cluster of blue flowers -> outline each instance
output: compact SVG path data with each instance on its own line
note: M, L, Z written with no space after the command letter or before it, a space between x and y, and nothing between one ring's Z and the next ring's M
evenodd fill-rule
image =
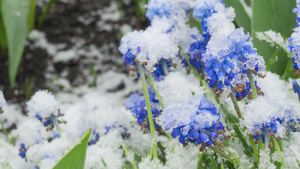
M95 144L99 141L100 137L99 133L95 130L92 130L88 144L88 146L94 145ZM126 140L130 138L129 137L132 135L128 132L128 129L127 128L122 126L123 125L119 125L118 128L122 128L123 132L122 130L121 135L122 139ZM112 127L106 126L105 128L106 132L103 134L106 135L111 129L115 128L115 129L118 127L114 126L110 126Z
M253 138L255 139L255 143L257 144L261 141L265 142L265 138L267 134L268 135L277 139L278 140L282 139L281 138L280 136L276 136L276 135L278 132L280 127L284 127L285 131L286 129L285 135L289 136L291 133L292 132L299 132L300 130L300 118L297 116L295 114L293 110L288 109L286 110L285 111L285 117L280 118L278 117L272 117L270 121L262 124L258 124L254 125L253 132Z
M163 80L166 75L163 67L166 66L166 71L171 72L171 68L177 66L177 64L172 62L172 60L162 59L158 61L158 63L154 65L155 70L153 71L152 75L156 81L160 81ZM139 62L136 58L134 54L132 54L130 48L127 53L122 56L123 61L124 60L128 70L133 72L132 73L131 76L133 77L137 76L137 77L141 76L139 75L137 63ZM143 62L142 64L146 66L147 64L147 62ZM138 51L140 50L139 48Z
M143 127L144 128L144 132L147 132L149 129L149 122L147 108L145 98L143 94L141 97L140 97L138 93L134 93L136 94L132 94L128 99L130 101L125 104L126 108L131 110L132 115L137 118L137 123ZM160 115L162 110L161 109L159 102L156 98L156 95L153 89L152 90L148 90L152 113L156 130L160 130L161 128L156 122L155 124L155 119Z
M127 53L122 56L123 61L124 60L127 67L128 71L132 71L132 72L131 76L134 77L137 75L138 76L139 76L138 71L137 65L138 61L138 59L137 61L135 55L131 53L131 49L128 49ZM138 51L140 50L138 47Z
M166 3L160 3L156 0L155 0L151 3L154 5L149 8L148 6L148 9L146 13L146 17L150 20L151 20L155 17L153 16L157 16L161 18L163 17L167 17L168 18L170 14L171 10L171 7L170 6L165 4Z
M255 143L257 144L262 140L264 142L265 137L267 134L271 137L274 137L277 132L277 128L278 124L277 125L277 120L281 120L282 119L278 118L273 117L270 122L261 124L254 125L253 134L253 138L255 139Z
M299 102L300 100L300 87L298 82L296 81L298 80L293 80L292 85L293 83L293 89L296 94L298 94Z
M56 115L52 114L50 115L52 116L43 118L39 115L37 113L35 117L39 120L39 121L43 123L43 124L46 128L47 131L51 131L54 127L54 121L56 121L61 124L61 123L65 124L68 123L64 120L60 120L57 118L65 115L61 113L59 109L58 111L58 114Z
M198 37L195 35L190 36L196 41L192 43L191 44L189 50L187 54L189 57L189 63L194 66L194 67L198 72L199 74L203 73L203 61L202 63L201 58L202 54L206 51L206 48L207 42L205 42L203 37L201 35ZM187 64L185 60L184 60L183 64L186 66L187 66Z
M153 77L155 81L160 81L164 80L164 78L166 75L166 73L171 72L171 68L174 67L176 67L176 64L171 61L173 60L161 59L154 67L156 68L154 72L152 73L152 77ZM168 72L165 72L166 71Z
M100 137L98 133L99 132L97 132L94 130L92 130L90 137L90 139L88 143L88 146L90 146L97 143L99 141Z
M209 146L213 145L220 146L224 139L231 138L224 135L225 129L223 125L220 121L221 115L217 111L217 109L214 104L207 100L205 95L201 99L201 101L199 97L193 97L188 104L179 107L175 107L170 109L166 109L166 110L163 116L163 121L166 125L165 129L168 130L172 129L171 136L174 138L178 137L179 142L182 144L192 143L203 144L202 146Z
M246 76L247 79L247 72L249 68L252 74L264 77L262 73L264 70L264 61L258 56L256 51L253 47L252 42L248 39L250 38L249 34L244 34L243 28L236 29L224 39L224 44L227 44L227 50L220 50L216 56L211 54L207 54L206 50L207 44L210 39L210 35L208 31L207 19L217 12L214 3L207 1L200 5L195 5L193 16L201 19L202 27L202 35L204 40L200 39L195 44L195 42L190 45L190 50L188 54L190 61L198 71L200 74L202 70L201 65L203 65L207 80L209 81L208 84L217 94L222 92L224 86L230 87L233 89L239 88L239 90L235 90L235 94L237 98L241 99L250 94L250 87L246 85L247 81L246 80L242 81ZM196 36L192 38L196 39ZM221 1L220 3L224 5Z
M205 3L204 1L204 5L196 5L193 10L193 17L197 17L201 19L202 36L203 34L205 44L207 44L210 38L210 35L208 31L207 20L207 18L211 17L213 13L217 13L217 11L215 9L215 4L211 2L206 1ZM221 0L220 1L223 5L223 1Z
M189 61L191 65L193 65L198 72L199 74L203 73L203 63L201 57L204 52L205 54L207 44L210 38L210 35L207 29L208 28L207 23L207 18L211 17L213 13L218 13L215 9L215 5L212 3L205 2L205 6L197 5L195 6L193 10L193 17L197 17L201 19L201 23L202 33L199 38L195 35L192 35L192 38L196 41L192 43L191 43L189 51L187 54L189 57Z
M293 69L295 69L296 70L295 75L296 76L300 74L300 58L299 54L300 50L299 51L300 46L299 37L300 29L299 25L300 21L300 1L298 0L297 3L297 8L295 8L294 7L293 12L297 14L296 21L297 22L296 29L293 30L295 31L292 35L288 40L290 44L288 47L291 53L292 52L293 52L293 56L292 60L293 64Z
M21 157L22 158L26 159L26 153L28 149L26 148L24 143L22 143L21 145L20 143L19 154Z

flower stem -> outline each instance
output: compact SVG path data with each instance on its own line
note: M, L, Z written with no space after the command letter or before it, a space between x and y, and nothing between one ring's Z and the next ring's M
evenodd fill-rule
M201 78L197 70L190 64L189 59L189 58L186 53L183 52L182 55L183 57L186 61L189 66L192 70L193 74L200 79L201 79Z
M234 163L234 161L226 154L220 150L215 147L211 146L207 147L209 148L215 152L219 154L223 157L228 161L232 163L233 165Z
M205 148L204 151L200 154L197 162L197 166L199 166L201 161L204 154Z
M231 92L230 95L232 101L234 105L234 107L238 115L238 116L240 119L244 119L244 118L239 107L237 100L233 92Z
M63 132L59 124L58 120L54 117L49 117L51 118L53 119L51 119L56 127L56 128L60 134L61 136L63 133Z
M252 91L253 99L256 99L257 97L257 92L254 80L253 81L253 77L249 69L247 71L247 75L250 81Z
M284 166L284 161L283 157L281 153L280 147L278 143L274 137L271 138L271 139L275 147L275 149L278 153L280 157L281 161L281 165Z
M256 158L257 162L259 162L259 157L260 159L258 151L255 144L251 134L248 134L248 138L252 147L252 149Z
M151 75L148 75L150 76L146 76L149 78L153 88L157 97L162 108L162 112L164 109L164 105L161 97L156 87L155 82Z
M122 140L122 144L121 142L122 146L123 150L124 150L125 154L127 157L128 159L128 150L126 146ZM133 162L135 161L129 160L132 165L134 169L138 169L135 163Z
M283 80L287 80L289 76L290 71L291 72L293 64L291 61L288 61L288 62L285 69L284 73L282 77Z
M151 136L153 141L152 150L151 148L155 161L158 157L157 154L155 134L155 130L153 118L151 108L149 96L147 86L144 72L142 67L138 64L138 68L140 72L140 75L142 82L143 89L146 103L147 107L148 116L150 128Z
M168 71L167 66L165 61L163 61L162 65L165 76L168 76L169 72Z

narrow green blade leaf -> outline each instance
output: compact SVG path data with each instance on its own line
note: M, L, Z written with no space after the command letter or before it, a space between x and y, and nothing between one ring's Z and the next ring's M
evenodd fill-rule
M28 32L28 22L29 18L31 1L27 0L2 0L2 4L1 5L3 17L4 25L6 31L6 35L8 47L9 63L9 73L10 85L13 87L15 83L15 78L17 74L18 67L22 56L26 39Z
M253 8L252 25L252 30L256 32L262 32L266 31L271 30L282 33L286 37L290 37L293 29L296 25L296 15L292 13L292 9L296 7L296 1L284 0L253 0L252 3ZM259 41L258 39L254 38L253 42L258 51L258 53L264 57L265 61L269 61L273 55L275 51L275 47L270 47L270 45L266 42ZM275 62L270 69L270 71L274 72L280 75L282 75L285 69L286 64L289 60L286 55L281 53L278 57L278 62Z
M239 27L243 27L246 33L247 32L251 32L251 20L249 16L241 3L241 1L239 0L224 0L225 5L228 7L230 6L234 8L235 10L236 16L235 21Z
M7 43L5 30L3 18L2 12L3 14L2 10L2 6L1 8L2 4L2 0L0 0L0 36L1 34L0 39L0 46L2 51L0 52L5 53L6 51Z
M273 65L276 60L276 58L279 52L278 48L273 55L269 60L267 63L266 68L267 72L269 70L272 65Z
M38 24L38 28L42 28L41 27L44 21L46 15L54 4L58 1L56 0L50 0L50 2L49 0L45 6L44 6L41 16L39 18Z
M212 168L214 169L218 169L217 166L216 162L212 155L210 155L211 165Z
M30 11L29 21L27 22L29 22L28 26L29 26L28 30L29 32L34 29L35 25L35 18L36 4L36 0L31 0Z
M81 139L79 143L74 147L58 162L53 169L84 169L86 154L86 152L90 135L91 131L90 129Z

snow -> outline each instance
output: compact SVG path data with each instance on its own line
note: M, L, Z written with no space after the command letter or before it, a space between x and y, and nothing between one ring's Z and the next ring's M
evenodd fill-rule
M0 91L0 107L3 107L5 105L6 101L5 99L2 91Z
M271 46L276 46L277 49L279 47L276 45L278 45L283 49L287 49L289 44L288 41L283 38L280 33L276 33L275 31L269 30L268 31L262 32L258 32L257 31L256 36L259 40L263 41L263 40L269 43L270 43Z
M124 103L129 95L143 90L139 79L130 79L129 75L117 71L109 66L97 64L105 59L124 64L119 57L117 61L105 52L112 48L116 48L114 44L107 44L99 50L96 44L85 45L84 40L79 38L71 39L75 45L65 50L66 44L52 44L48 42L44 33L34 29L29 35L28 43L32 49L41 48L46 50L54 63L67 63L80 60L85 63L95 61L95 70L99 72L95 87L87 87L91 79L88 69L81 69L88 80L75 87L67 78L70 72L64 69L58 77L54 75L53 65L48 64L47 78L51 87L63 86L64 88L54 95L46 90L41 90L34 94L27 104L29 118L22 114L21 106L14 104L7 104L0 90L0 106L6 111L0 117L6 129L16 124L17 128L11 130L9 137L18 136L16 146L10 145L7 140L1 138L0 147L0 163L14 168L33 168L37 163L42 169L52 168L70 149L76 145L81 137L90 129L100 134L99 141L88 147L85 168L105 168L103 161L107 164L107 168L122 168L127 159L133 159L133 152L142 157L142 162L136 164L141 168L196 168L199 155L204 152L199 152L199 147L191 143L184 147L175 139L171 140L162 134L156 135L156 139L165 147L166 164L159 162L154 162L149 155L153 142L150 133L144 134L136 123L129 110L125 110ZM187 17L181 12L197 4L212 2L217 3L215 7L218 11L208 18L208 29L212 36L207 47L207 53L217 55L221 49L226 50L229 44L228 37L233 31L243 32L242 28L236 30L233 21L235 14L233 8L226 8L217 0L180 1L164 0L160 1L150 1L148 8L152 8L159 3L170 3L174 9L178 9L167 18L154 16L150 27L144 30L130 32L133 30L127 23L120 27L122 33L132 32L124 36L119 50L124 54L130 48L140 62L148 61L147 68L151 71L160 58L171 59L178 63L177 68L162 81L155 83L166 109L162 114L160 124L164 122L162 118L171 118L164 113L168 110L173 115L174 121L178 120L189 123L192 112L196 111L201 98L196 96L208 95L209 90L207 86L200 87L200 81L193 74L189 74L176 58L180 45L183 52L187 52L193 35L200 37L199 31L186 25ZM247 133L251 133L254 125L269 122L272 117L286 117L286 109L291 109L294 114L299 115L300 105L297 97L292 90L291 80L284 82L278 75L267 72L265 79L254 77L264 94L253 100L244 100L239 102L244 118L241 122L241 127L245 127ZM92 11L86 15L77 17L79 21L86 25L90 25L98 15L102 18L96 25L98 31L112 32L119 24L106 24L110 22L118 22L122 16L118 10L116 2L112 1L109 7L96 11ZM286 126L278 124L276 136L281 136L284 140L282 154L286 168L299 168L297 161L300 157L300 134L296 133L285 136ZM241 163L240 168L252 168L253 160L246 156L242 143L237 139L231 125L227 125L225 134L233 137L223 149L226 154L228 150L235 154ZM56 126L51 133L34 116L39 115L43 118L58 114L58 108L64 115L63 119L68 123L60 125L64 133L59 138ZM272 43L276 42L286 49L288 44L279 34L273 31L258 33L260 39ZM274 164L270 162L270 150L260 151L260 168L276 168ZM222 95L220 101L230 113L235 113L232 102L227 96L231 90L227 88ZM28 147L27 162L18 156L18 147L22 142ZM218 117L207 114L202 114L196 120L200 123L206 121L217 121ZM125 157L121 147L124 143L129 149L129 157ZM280 161L280 155L276 152L271 155L273 161ZM131 135L128 139L123 139L121 135L125 131ZM256 59L257 55L248 55L250 62ZM224 163L224 158L218 156L216 160L219 163ZM212 150L206 149L204 154L209 155L213 154ZM195 101L189 104L193 106L186 106L191 98ZM251 70L256 64L247 64ZM259 60L259 64L264 64L264 60ZM248 81L248 77L240 80ZM224 112L218 108L219 114ZM251 9L245 8L248 13ZM213 102L219 107L218 102ZM123 2L129 4L129 0ZM294 35L296 40L300 39ZM173 30L169 31L173 26Z
M27 103L28 110L31 117L35 117L37 115L41 116L43 118L47 117L51 117L52 113L53 115L57 115L58 114L58 110L60 106L60 102L56 100L55 96L47 91L45 90L41 90L37 92L32 96L32 98Z

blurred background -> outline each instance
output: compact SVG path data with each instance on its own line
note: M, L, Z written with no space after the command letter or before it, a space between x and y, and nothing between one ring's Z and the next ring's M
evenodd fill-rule
M59 91L74 93L80 95L86 93L87 90L99 87L102 92L112 93L125 89L128 84L124 79L131 80L134 84L134 79L126 78L129 74L118 50L121 37L126 33L135 29L141 29L148 26L149 22L145 17L145 8L146 0L34 0L29 0L27 4L18 0L14 0L14 3L4 0L1 5L0 38L1 49L0 64L0 90L2 90L8 102L15 103L20 103L24 109L25 102L30 99L31 95L40 89L47 89L55 93ZM127 91L123 95L129 95L131 91ZM12 68L16 69L14 74ZM123 76L118 78L113 78L117 76Z

